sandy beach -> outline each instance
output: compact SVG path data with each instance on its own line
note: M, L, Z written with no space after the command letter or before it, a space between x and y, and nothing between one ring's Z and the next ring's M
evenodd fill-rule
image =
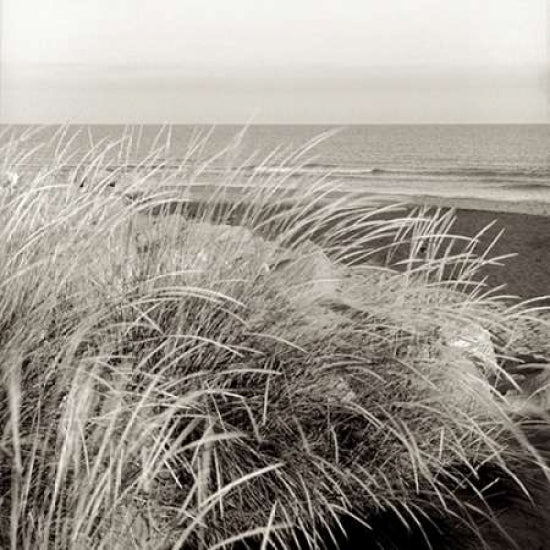
M487 268L488 281L491 286L505 285L506 293L514 294L526 299L550 294L550 217L516 212L500 212L483 210L459 209L457 213L456 232L460 234L473 235L495 219L495 224L490 234L482 238L482 243L488 245L491 240L491 236L503 229L504 233L494 248L494 255L498 256L515 252L516 256L505 261L505 268L495 267Z
M503 292L526 299L550 295L550 203L541 201L537 202L528 200L513 201L507 200L492 200L484 198L446 197L435 195L385 195L382 202L390 204L399 202L413 206L425 205L437 207L455 209L457 218L454 228L454 234L473 237L486 226L494 222L492 229L481 237L480 251L489 246L500 231L504 232L493 248L492 257L514 254L515 256L504 260L504 266L491 266L486 268L487 282L490 287L505 285ZM550 305L550 299L543 302Z
M490 223L495 223L490 231L481 237L480 250L490 245L500 230L505 230L494 247L492 257L514 254L516 256L505 259L505 266L491 266L486 268L487 282L490 287L505 285L503 292L526 299L550 295L550 207L550 203L542 202L521 201L517 202L466 198L455 198L419 195L415 197L395 195L385 195L380 202L390 204L401 203L413 206L424 205L456 209L457 219L453 230L457 235L474 236ZM212 185L194 186L191 193L193 202L198 199L203 201L217 193ZM217 198L229 201L241 196L245 186L235 185L227 189ZM326 201L337 200L346 192L338 191L330 194ZM366 193L365 198L368 202L377 195Z

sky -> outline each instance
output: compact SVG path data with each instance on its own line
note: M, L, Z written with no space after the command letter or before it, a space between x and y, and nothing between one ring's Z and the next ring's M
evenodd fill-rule
M12 123L246 123L463 123L550 122L550 0L0 0L0 121Z

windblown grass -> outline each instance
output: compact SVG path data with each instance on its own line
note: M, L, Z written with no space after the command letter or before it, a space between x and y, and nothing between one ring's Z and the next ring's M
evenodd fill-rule
M490 335L498 351L507 352L518 321L531 315L528 307L483 286L482 267L500 261L478 247L478 239L452 235L453 212L374 205L358 195L334 195L334 184L322 178L301 181L296 188L290 175L310 151L278 153L279 162L290 170L281 176L258 170L248 175L249 188L236 195L230 187L243 177L238 164L204 200L189 200L189 191L215 163L234 150L234 146L199 164L193 161L204 150L205 138L197 134L176 169L166 170L168 142L159 141L141 163L129 162L137 143L130 133L119 142L92 144L85 154L71 150L71 134L65 128L35 151L19 136L4 146L4 171L22 175L0 198L0 346L2 377L0 464L2 475L0 543L2 547L23 549L146 548L213 548L240 540L288 546L298 531L313 548L329 533L337 533L341 516L354 513L367 523L383 510L393 511L407 526L422 525L426 514L459 517L474 530L485 499L464 503L459 494L470 486L475 493L478 468L491 463L514 478L518 456L537 453L522 441L504 398L495 391L494 381L505 375L488 357L473 357L452 345L452 338L467 326Z

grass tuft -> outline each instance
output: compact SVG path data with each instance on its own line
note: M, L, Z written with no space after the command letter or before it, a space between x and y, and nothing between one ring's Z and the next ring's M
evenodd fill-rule
M454 211L381 205L358 194L341 193L329 177L294 177L315 142L296 152L277 151L280 172L266 170L275 157L260 160L252 170L234 159L238 142L199 162L208 136L195 135L186 151L171 159L169 130L142 153L140 133L127 133L119 141L90 143L85 151L78 143L82 137L63 127L52 138L45 129L3 136L3 172L19 175L0 194L0 247L1 467L0 544L12 549L149 548L220 548L255 540L259 548L291 545L294 539L314 549L341 535L343 516L374 525L382 512L392 512L406 528L425 530L427 516L458 517L474 532L487 498L477 483L482 468L494 467L522 484L514 469L523 460L544 461L523 436L507 400L496 389L496 382L507 375L499 365L516 341L518 322L534 318L537 308L519 303L484 285L483 268L504 261L479 248L481 234L472 238L453 234ZM473 332L478 337L473 348L463 344Z

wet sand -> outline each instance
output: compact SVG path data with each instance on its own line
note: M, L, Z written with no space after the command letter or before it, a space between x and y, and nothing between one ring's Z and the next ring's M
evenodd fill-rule
M457 219L453 229L457 235L474 236L490 223L495 222L491 230L480 239L480 251L490 245L496 235L503 229L503 234L492 249L491 257L512 254L516 255L503 261L503 266L488 266L484 272L489 286L493 288L504 284L503 292L525 299L548 296L543 305L550 305L550 202L518 201L504 201L455 197L443 197L420 195L415 197L407 196L386 196L382 202L395 202L400 200L413 206L424 205L456 209Z
M505 260L505 268L495 266L487 268L488 283L492 286L505 285L505 292L525 298L529 298L550 295L550 216L533 215L522 213L464 209L459 209L457 213L457 221L455 225L455 230L457 234L472 236L492 221L496 220L494 228L481 241L482 246L489 245L495 234L504 228L504 233L493 249L495 256L513 253L517 256ZM550 304L550 299L545 302Z
M493 288L504 284L503 293L526 299L549 296L543 303L550 306L550 203L546 202L518 201L505 201L452 197L443 197L420 195L414 197L393 195L382 197L382 204L400 202L415 207L422 205L455 209L457 218L453 230L454 234L473 237L489 224L495 222L491 230L481 237L479 251L483 251L493 240L500 231L504 232L493 248L492 257L514 254L516 256L503 260L503 266L488 266L483 273L487 278L488 285Z
M481 270L481 277L486 277L487 288L503 287L497 293L515 296L525 300L549 296L538 304L550 306L550 216L536 215L514 212L499 212L496 208L492 210L466 209L447 204L446 208L455 208L456 220L451 232L458 236L474 237L489 224L494 223L490 229L479 238L478 255L486 250L493 242L499 233L504 231L491 249L490 258L513 255L494 265L484 266ZM397 252L395 256L396 260L404 260L408 252Z

